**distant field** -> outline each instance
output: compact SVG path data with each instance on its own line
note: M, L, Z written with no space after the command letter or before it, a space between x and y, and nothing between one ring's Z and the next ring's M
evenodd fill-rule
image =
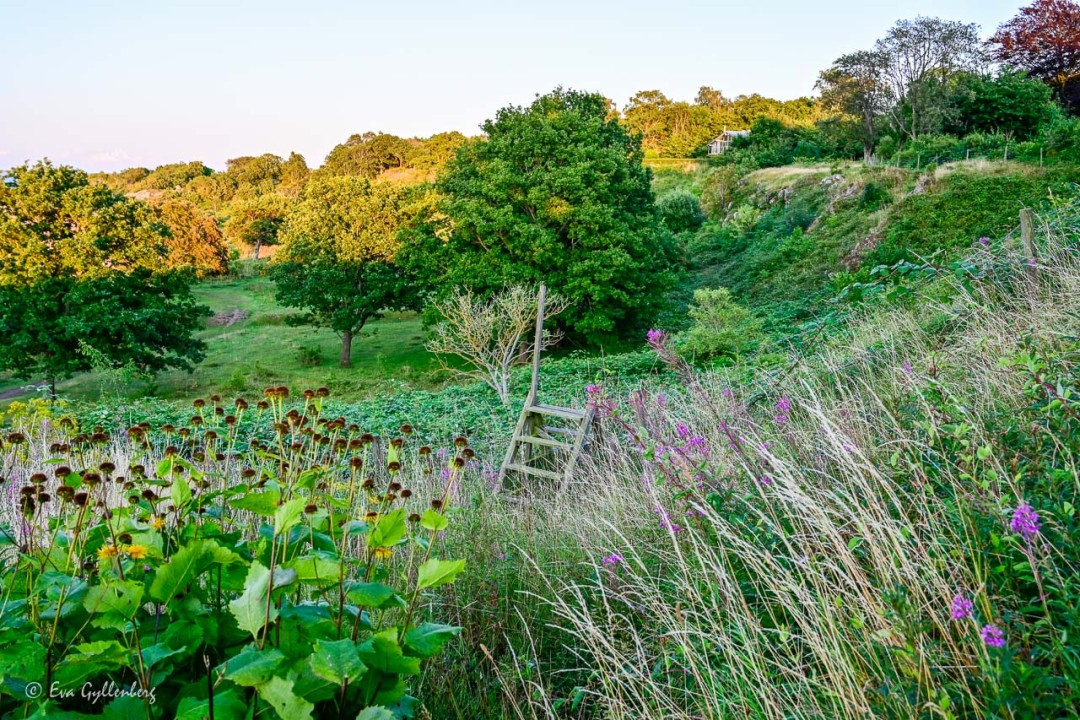
M341 368L336 365L341 341L330 331L285 325L285 317L292 311L275 303L272 282L261 277L205 283L195 288L195 296L223 320L225 315L239 311L247 316L231 324L210 325L198 335L208 343L207 358L191 373L171 371L160 374L150 382L124 377L122 373L87 373L59 384L58 393L64 397L93 400L116 395L132 397L152 394L167 398L186 398L216 392L228 393L253 392L273 384L288 384L297 388L327 385L339 399L366 398L389 382L400 381L415 387L430 388L444 384L449 377L436 358L424 349L421 322L415 313L388 313L383 319L370 323L353 345L353 367ZM4 377L0 381L0 405L31 393L18 391L27 382Z

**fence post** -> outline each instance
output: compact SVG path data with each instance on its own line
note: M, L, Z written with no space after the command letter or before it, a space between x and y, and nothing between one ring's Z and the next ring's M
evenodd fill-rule
M1044 150L1041 146L1040 149L1040 167L1043 167L1044 155Z
M966 151L966 156L965 160L970 160L970 148L967 148Z
M1028 270L1031 277L1037 279L1039 272L1038 264L1039 260L1034 238L1034 221L1032 211L1028 208L1021 208L1020 214L1021 237L1025 255L1027 259Z
M1004 154L1004 161L1008 162L1008 153L1009 149L1008 142L1005 147Z

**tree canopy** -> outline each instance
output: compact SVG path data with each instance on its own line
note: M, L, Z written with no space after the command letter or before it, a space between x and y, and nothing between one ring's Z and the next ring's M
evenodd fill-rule
M347 366L351 363L352 341L368 321L379 316L382 310L411 305L410 284L403 270L394 263L400 243L397 239L404 191L395 185L346 176L312 179L287 217L281 233L282 247L274 259L272 275L276 284L277 299L284 305L304 310L295 322L331 329L342 338L341 365Z
M995 60L1021 70L1050 84L1060 99L1080 104L1080 97L1068 97L1068 90L1080 84L1080 4L1073 0L1036 0L1032 4L1021 9L1016 16L998 28L989 41Z
M640 142L611 116L603 96L560 89L536 99L529 107L506 107L484 125L487 140L463 145L438 182L441 217L429 217L417 226L410 261L420 266L433 288L463 287L490 293L508 283L536 283L542 280L572 303L562 319L568 329L582 339L599 341L606 337L634 334L651 318L672 281L673 243L656 210L648 170L643 167Z
M171 268L170 245L177 237L161 219L174 220L188 212L183 206L169 207L159 217L152 209L99 184L92 185L84 172L44 162L12 169L0 181L0 334L6 339L0 346L0 369L22 377L43 376L51 382L91 368L92 360L82 349L88 345L113 366L133 365L148 372L170 367L187 368L204 357L205 345L193 337L207 311L193 301L188 276ZM198 242L198 227L181 242Z

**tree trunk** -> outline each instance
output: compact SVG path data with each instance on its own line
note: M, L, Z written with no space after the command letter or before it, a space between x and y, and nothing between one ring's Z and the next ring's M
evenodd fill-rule
M261 240L257 240L254 244L253 251L253 259L258 261L261 248Z
M351 331L345 331L342 336L342 345L339 363L340 367L351 367L351 357L353 333Z

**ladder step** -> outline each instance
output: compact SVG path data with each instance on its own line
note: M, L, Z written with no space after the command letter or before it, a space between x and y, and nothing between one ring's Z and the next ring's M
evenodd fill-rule
M517 464L510 464L505 466L505 471L516 471L528 475L533 475L554 480L562 480L564 476L555 472Z
M580 431L576 429L546 426L542 428L544 432L553 435L560 435L570 437L576 437Z
M560 450L569 451L574 448L571 444L553 440L532 436L515 435L513 439L518 442L555 448Z
M528 411L543 415L559 417L569 419L583 420L585 417L585 411L576 409L549 405L541 404L537 404L526 408Z

